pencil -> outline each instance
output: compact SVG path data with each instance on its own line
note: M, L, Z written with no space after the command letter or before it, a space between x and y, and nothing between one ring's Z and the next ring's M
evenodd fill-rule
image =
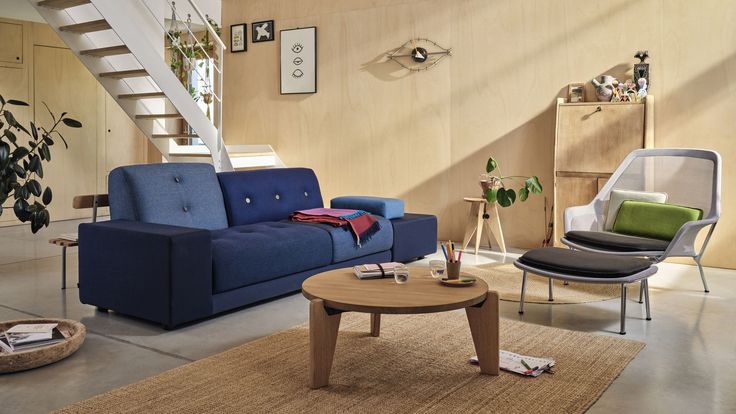
M445 249L444 244L441 243L440 245L444 256L447 262L449 260L448 257L447 253Z

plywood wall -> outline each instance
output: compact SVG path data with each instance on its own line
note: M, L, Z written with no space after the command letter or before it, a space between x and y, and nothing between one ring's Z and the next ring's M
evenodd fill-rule
M440 237L460 239L467 208L461 197L479 194L477 179L489 154L498 158L504 174L536 174L547 187L544 196L551 198L555 114L553 104L571 82L584 82L602 73L623 76L631 69L636 49L649 49L651 56L651 91L658 96L655 116L656 146L713 148L724 156L724 215L704 262L713 266L736 267L731 242L736 236L736 214L728 208L736 203L734 180L736 126L730 121L736 111L736 2L728 0L691 1L685 0L570 0L551 2L524 0L351 0L347 1L315 0L223 0L224 38L230 24L275 19L277 29L318 26L318 93L314 95L279 96L278 41L248 45L248 52L225 55L225 138L228 144L270 143L289 166L306 166L316 169L326 198L347 194L368 194L404 198L410 211L434 213L440 218ZM543 196L501 211L507 246L538 247L544 232ZM453 50L453 56L427 72L409 73L383 58L386 53L414 36L428 37Z

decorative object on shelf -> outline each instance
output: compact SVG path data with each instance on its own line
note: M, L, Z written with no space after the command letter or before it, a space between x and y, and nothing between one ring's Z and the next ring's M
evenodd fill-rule
M316 51L316 27L301 28L280 30L280 91L281 95L290 94L308 94L317 92Z
M247 51L246 23L231 25L230 32L230 49L232 53L243 52Z
M256 22L251 24L252 36L252 42L255 43L262 42L271 41L275 40L274 24L274 20L269 20L267 21Z
M609 102L613 99L614 89L617 86L618 82L615 77L608 75L601 75L600 80L594 79L590 82L596 87L596 96L598 101L605 102Z
M485 180L480 182L484 192L484 197L490 204L497 203L503 207L509 207L515 203L517 196L516 191L510 188L506 188L504 180L524 180L523 185L518 191L518 197L522 202L526 200L530 194L538 194L542 192L542 186L537 176L502 176L496 160L492 156L487 160ZM497 170L499 171L499 176L490 175L490 173Z
M583 102L585 101L584 96L584 84L580 83L572 83L568 85L568 103L574 103Z
M30 222L32 234L44 227L48 227L50 220L50 214L47 207L52 202L52 191L50 187L43 189L39 179L44 179L43 162L51 162L51 148L57 139L61 139L67 149L67 141L57 128L63 125L72 128L82 128L82 123L67 116L65 111L57 118L44 102L44 104L54 122L51 128L37 126L31 121L28 129L18 122L10 110L6 109L7 105L20 106L30 106L25 102L11 99L7 101L0 95L0 116L5 121L0 123L0 193L0 216L3 212L3 204L12 196L14 200L13 211L16 217L23 223ZM21 143L18 135L30 137L27 147Z
M649 64L644 62L649 56L648 51L644 51L637 51L637 53L633 56L641 61L635 64L633 70L633 75L634 79L639 79L644 78L646 81L646 85L648 86L650 85L649 68Z
M433 67L446 57L451 55L452 49L444 48L434 41L424 38L415 38L408 41L398 48L386 55L388 59L393 61L409 71L418 71L427 70Z
M643 78L643 77L638 79L637 83L638 89L636 97L636 101L638 102L642 102L646 97L648 93L648 86L646 78Z

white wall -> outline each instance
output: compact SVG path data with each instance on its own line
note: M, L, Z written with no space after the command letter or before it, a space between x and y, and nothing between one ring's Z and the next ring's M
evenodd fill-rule
M28 2L28 0L0 0L0 17L37 22L45 22L41 16L36 11Z

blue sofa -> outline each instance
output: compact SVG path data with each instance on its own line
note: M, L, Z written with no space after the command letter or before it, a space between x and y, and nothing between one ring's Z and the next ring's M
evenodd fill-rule
M435 216L397 213L396 205L379 199L356 199L361 208L376 206L371 212L381 225L380 231L358 246L349 230L316 223L294 223L287 218L295 210L324 207L319 184L313 171L305 168L290 168L218 173L208 164L169 163L120 167L111 172L109 178L110 221L79 225L79 290L81 302L159 323L168 329L232 309L300 290L302 282L309 276L331 269L366 263L410 260L436 251L437 223ZM343 208L350 207L351 198L341 198L338 204Z

